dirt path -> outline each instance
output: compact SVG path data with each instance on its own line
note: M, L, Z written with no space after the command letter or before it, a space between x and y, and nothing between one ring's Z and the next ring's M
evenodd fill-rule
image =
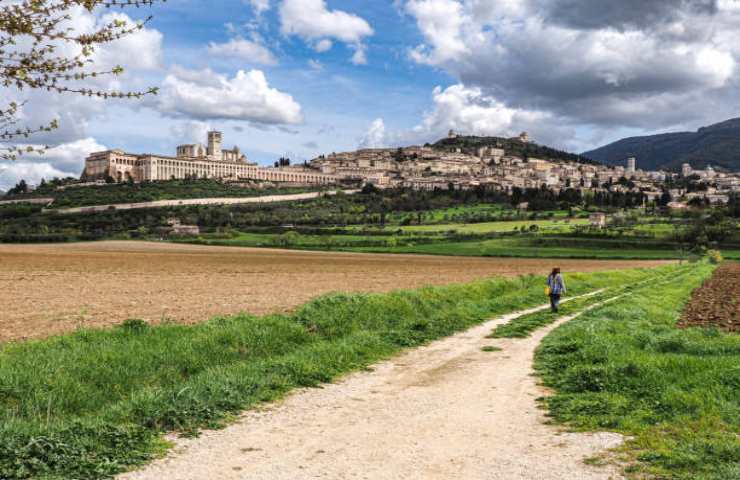
M142 471L121 476L121 480L247 479L251 480L352 479L411 479L572 480L576 479L601 480L622 478L614 469L587 466L582 459L622 442L618 434L567 434L544 424L544 412L537 408L535 399L545 393L532 375L533 352L544 336L570 316L521 340L487 340L483 338L497 325L542 308L508 315L375 366L372 372L353 374L337 384L297 392L278 405L245 414L238 423L222 431L208 432L195 440L180 440L172 454ZM503 347L501 352L488 353L480 351L485 344Z
M224 205L270 203L308 200L318 198L325 195L332 196L336 195L338 191L329 191L325 192L313 192L297 194L276 195L248 197L204 198L197 199L163 200L146 202L113 204L58 209L50 210L56 213L65 214L92 213L101 212L111 210L126 210L184 206L205 205ZM343 194L351 195L359 192L359 190L342 190Z

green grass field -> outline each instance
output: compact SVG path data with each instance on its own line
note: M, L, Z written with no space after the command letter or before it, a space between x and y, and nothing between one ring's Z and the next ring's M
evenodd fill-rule
M239 315L190 326L170 324L151 326L133 320L112 330L87 330L46 340L0 345L0 478L58 480L76 478L106 478L152 459L167 448L160 435L171 430L191 434L202 428L215 427L231 420L239 412L261 402L275 400L296 387L314 386L397 353L400 349L417 346L478 324L491 317L543 303L542 278L529 276L516 279L494 279L470 284L382 294L327 295L309 303L292 314L258 317ZM569 289L575 296L609 285L626 284L681 270L669 265L656 270L633 270L569 275Z
M313 250L327 250L372 253L417 254L460 256L478 256L532 258L630 259L654 260L659 259L688 259L688 253L672 248L649 247L647 242L630 239L568 239L543 237L539 234L515 236L482 240L448 241L441 232L434 232L399 235L362 235L358 230L358 234L330 235L285 235L269 233L248 233L240 232L230 237L204 237L197 239L182 239L188 243L230 246L287 248ZM740 260L740 250L723 250L724 258L732 260Z
M481 256L523 258L623 259L657 260L662 259L683 259L685 254L673 249L623 248L616 245L610 247L608 243L601 247L593 246L537 246L530 243L527 238L519 238L515 237L478 241L454 242L442 242L405 246L397 246L393 248L383 247L359 247L342 249L350 251L374 253L396 253L461 256ZM740 250L723 250L724 257L728 259L740 259Z
M676 329L676 321L692 290L711 274L711 265L701 265L663 284L637 290L627 299L610 303L586 313L556 330L544 340L536 355L536 367L546 384L556 392L544 401L555 420L581 430L620 432L630 437L620 455L631 477L685 480L727 480L740 478L740 336L711 329Z
M479 233L510 232L516 230L520 230L523 226L526 230L535 225L538 229L556 232L568 232L572 230L572 226L577 225L589 225L588 219L578 219L564 220L535 220L505 221L462 224L449 224L410 226L404 226L399 229L406 232L437 232L456 231L459 233Z

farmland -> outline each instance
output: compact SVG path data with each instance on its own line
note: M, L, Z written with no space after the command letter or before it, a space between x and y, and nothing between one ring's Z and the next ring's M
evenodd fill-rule
M5 478L104 478L153 458L165 446L159 436L166 431L191 432L223 424L245 408L282 396L297 387L314 386L362 368L405 349L467 329L497 315L539 305L542 301L542 277L527 276L514 279L491 279L460 285L371 294L336 294L315 299L290 314L256 317L244 314L190 326L173 324L153 326L132 320L115 329L85 330L47 340L6 344L0 351L0 379L12 386L0 399L0 437L0 474ZM673 279L695 267L664 266L657 269L628 270L569 275L569 287L575 296L598 289L660 278ZM45 446L42 452L34 447L41 441Z
M190 437L208 429L225 427L229 433L208 435L184 457L179 441L168 457L124 479L229 477L238 471L256 478L300 478L307 463L315 473L337 468L365 474L365 464L343 455L350 437L382 429L389 441L351 445L358 456L391 458L398 476L410 476L409 464L436 473L440 462L470 469L472 479L498 467L506 479L525 469L541 479L565 478L563 472L599 480L619 471L688 480L733 478L739 455L735 438L737 402L732 396L737 348L735 330L737 264L714 265L722 259L740 257L736 214L722 208L677 213L645 208L609 209L607 225L592 227L588 209L560 205L546 211L527 211L471 193L366 193L260 205L191 205L89 214L46 212L35 205L0 206L0 286L6 294L0 330L0 478L58 480L71 478L104 479L149 464L171 448L172 433ZM566 273L568 292L560 314L549 313L543 294L543 276L557 265ZM166 237L161 227L172 218L200 228L200 235ZM536 407L535 398L552 393L542 401L553 421L584 432L561 438ZM286 409L251 410L290 394ZM392 456L410 438L414 440L413 458ZM459 440L439 440L439 428L458 433ZM593 463L610 463L607 473L581 461L591 455ZM300 388L322 385L327 391L317 397ZM532 376L533 367L551 390L544 391ZM419 404L438 412L420 419ZM618 445L618 463L603 452ZM217 450L218 466L202 460ZM476 390L465 390L474 377Z
M740 258L740 242L736 204L693 211L676 212L651 206L637 207L618 196L600 200L600 204L576 204L566 199L550 202L545 210L524 210L512 204L513 200L496 191L421 192L406 190L375 191L371 189L350 195L344 194L301 201L254 205L180 205L176 203L133 211L109 209L92 214L79 212L62 215L34 205L0 205L0 243L32 243L122 239L160 240L164 238L167 226L173 219L199 228L200 235L170 240L209 245L336 251L498 257L625 259L683 259L700 256L707 249L721 249L726 258ZM124 187L165 191L183 189L183 184L163 182L151 185ZM592 226L589 217L594 211L607 214L607 225ZM208 191L215 193L234 187L220 186Z
M715 273L715 275L693 294L691 300L684 310L679 325L683 327L701 326L706 327L717 327L732 332L740 331L740 285L740 262L723 264ZM728 293L734 293L728 297Z
M473 258L465 259L419 256L404 257L402 262L397 256L338 253L298 252L262 249L258 250L137 242L103 242L62 245L0 245L0 288L7 295L0 327L0 341L49 335L86 327L112 326L130 318L160 321L199 322L218 315L236 314L243 311L256 314L288 311L318 295L330 292L382 292L396 289L465 282L496 275L509 277L529 273L545 274L551 266L550 262L524 259L514 260ZM558 262L567 271L590 271L624 268L633 262L576 261ZM658 265L649 261L645 266Z

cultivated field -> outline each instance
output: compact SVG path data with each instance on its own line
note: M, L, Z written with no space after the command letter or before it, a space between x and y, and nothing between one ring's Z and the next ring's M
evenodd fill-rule
M166 319L180 322L199 322L218 315L246 311L256 314L288 311L320 294L336 291L386 291L462 282L493 276L512 276L529 273L544 274L553 266L553 261L538 259L474 258L305 252L133 242L91 243L47 245L0 245L0 289L3 293L3 310L0 316L0 341L49 336L82 327L112 326L132 317L157 322ZM616 269L637 266L653 266L666 262L556 260L565 272Z
M740 299L737 298L740 291L740 263L734 262L727 262L717 269L712 277L704 283L702 287L693 292L692 297L685 309L679 325L683 327L698 326L716 326L731 332L740 332Z

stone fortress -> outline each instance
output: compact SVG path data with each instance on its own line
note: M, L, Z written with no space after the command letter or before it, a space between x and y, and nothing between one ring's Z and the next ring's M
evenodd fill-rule
M82 180L90 182L101 181L128 182L164 181L173 179L202 178L217 179L227 181L262 181L300 184L323 185L338 183L337 177L302 167L265 168L249 162L236 146L230 150L223 150L223 137L221 132L213 131L208 133L208 145L196 144L178 146L175 157L151 154L133 154L117 149L93 153L86 160Z

